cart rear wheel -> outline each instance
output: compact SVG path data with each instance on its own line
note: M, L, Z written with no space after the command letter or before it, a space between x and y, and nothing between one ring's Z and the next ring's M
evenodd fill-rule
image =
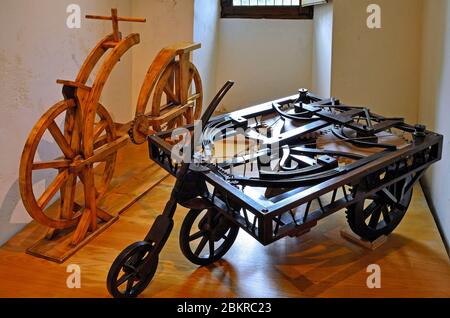
M412 180L410 176L378 192L374 195L364 199L350 206L347 211L347 220L349 225L353 232L362 238L371 241L375 240L381 236L390 234L399 224L406 213L412 197L412 187L405 191L406 186ZM353 196L357 196L359 191L364 191L363 189L356 191Z
M109 271L107 279L107 288L110 294L116 298L135 298L149 285L156 271L158 264L158 255L153 254L153 245L144 241L134 243L129 246L123 251L118 256L113 263Z
M211 264L223 257L231 247L236 239L240 228L234 224L221 214L214 209L198 210L193 210L189 211L184 220L181 228L179 240L181 249L186 258L195 264L203 266Z

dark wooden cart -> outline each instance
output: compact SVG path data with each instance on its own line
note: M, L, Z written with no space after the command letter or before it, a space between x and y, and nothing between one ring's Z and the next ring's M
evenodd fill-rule
M175 162L173 156L174 145L168 142L172 132L160 133L149 137L150 158L177 178L171 197L164 211L156 220L144 241L132 244L119 255L111 267L108 277L108 289L113 297L136 297L148 286L157 268L158 256L173 229L173 217L178 203L190 209L182 225L180 233L180 246L184 255L195 264L208 265L220 259L229 250L241 228L265 246L287 236L299 236L309 231L320 219L344 209L351 229L363 239L372 241L393 231L406 213L412 196L413 186L423 175L427 167L441 159L443 136L426 130L422 125L410 126L401 118L388 118L372 113L366 108L346 105L335 99L322 99L303 89L295 95L210 119L211 114L232 84L227 83L204 114L200 147L196 149L193 162ZM232 147L243 147L246 153L236 152L229 156L219 156L216 148L230 140ZM185 151L194 148L187 135Z

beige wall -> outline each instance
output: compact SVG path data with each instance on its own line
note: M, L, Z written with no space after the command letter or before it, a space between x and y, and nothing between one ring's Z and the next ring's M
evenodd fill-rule
M214 97L217 89L216 86L217 68L220 31L219 25L220 7L219 1L203 0L195 0L194 23L194 41L202 44L202 48L194 52L193 61L201 75L203 84L204 100L205 108Z
M424 182L425 191L430 197L448 244L450 244L450 188L449 184L450 168L450 48L450 0L425 0L424 15L422 74L422 82L419 115L419 121L427 125L429 129L444 135L443 159L427 172Z
M329 3L325 5L316 6L314 10L314 22L313 45L312 68L312 91L319 96L326 97L331 97L331 83L332 61L333 28L333 3Z
M224 109L232 110L274 99L278 97L291 95L302 87L311 87L312 81L312 54L313 20L263 20L241 19L220 19L219 52L217 70L216 87L220 87L228 80L234 80L236 84L224 101Z
M368 106L374 111L387 116L404 116L408 122L417 123L420 79L421 28L422 24L422 0L334 0L333 35L333 51L331 91L334 96L349 104L355 104ZM382 29L369 29L366 24L368 14L366 10L370 3L376 3L381 6L382 14Z
M131 110L134 115L137 100L142 83L149 66L157 54L163 47L182 41L193 41L193 36L194 0L132 0L132 14L135 16L141 16L147 18L147 23L143 24L132 24L133 32L137 32L141 34L141 44L132 51L132 95Z

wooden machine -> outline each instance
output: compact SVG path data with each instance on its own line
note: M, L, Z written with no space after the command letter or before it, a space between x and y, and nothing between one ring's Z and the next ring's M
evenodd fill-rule
M102 91L112 71L123 55L140 42L139 34L133 33L123 37L119 30L119 22L145 22L145 19L122 17L118 16L117 9L111 9L111 16L86 16L86 18L112 21L113 33L108 35L99 42L87 57L74 81L58 80L57 83L62 85L63 100L48 109L34 126L26 142L21 159L19 176L20 191L25 208L36 221L49 228L47 239L51 240L58 232L71 236L70 245L79 247L102 228L103 229L117 218L98 206L98 202L106 193L114 173L117 151L131 140L135 144L144 143L149 134L191 123L200 117L202 109L202 85L200 76L196 68L190 61L190 53L194 50L200 48L200 44L183 43L164 48L158 54L149 68L143 83L138 100L135 118L128 133L120 136L106 107L100 104ZM44 142L44 135L51 135L59 149L59 154L51 161L39 161L36 154L40 144ZM40 195L36 195L33 186L33 174L51 172L56 175ZM60 204L56 214L49 215L46 208L51 204ZM88 87L87 82L93 76L93 84ZM99 68L94 77L93 68ZM39 255L41 251L32 251L33 254ZM79 189L83 194L75 196Z

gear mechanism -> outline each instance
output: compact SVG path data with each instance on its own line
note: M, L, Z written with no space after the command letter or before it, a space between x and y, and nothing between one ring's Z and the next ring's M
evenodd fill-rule
M135 118L132 122L129 130L128 133L132 142L135 144L139 145L145 143L149 134L150 121L148 117L144 115L139 115L135 117Z

